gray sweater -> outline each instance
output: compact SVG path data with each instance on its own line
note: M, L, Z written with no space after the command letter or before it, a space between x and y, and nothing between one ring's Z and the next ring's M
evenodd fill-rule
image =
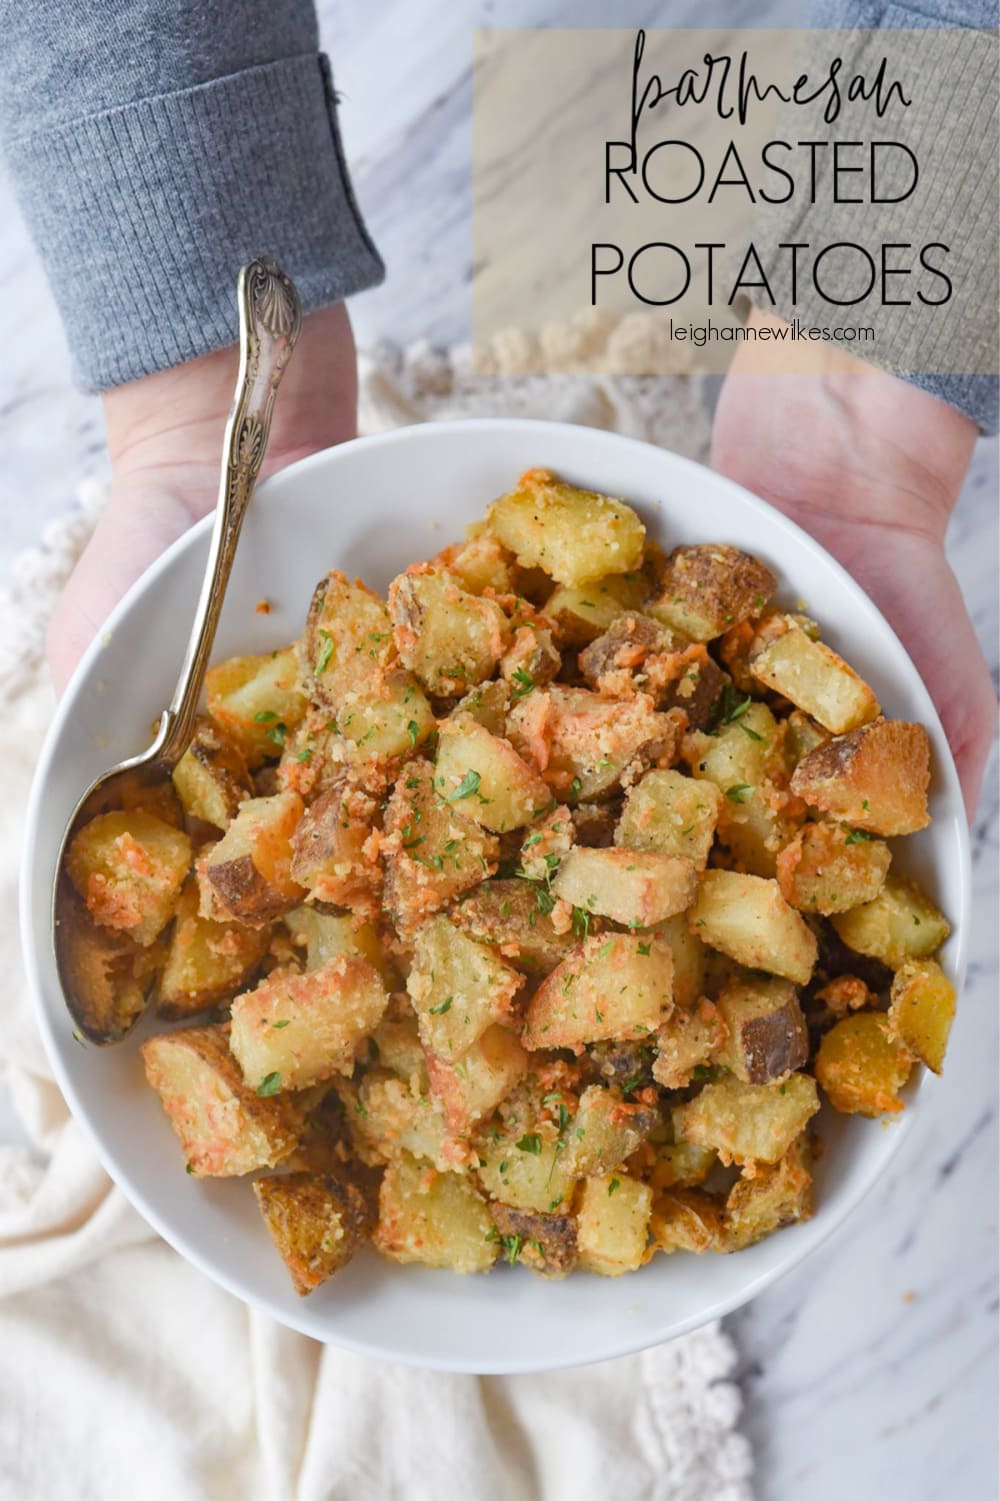
M308 311L380 282L385 269L360 217L343 157L329 66L318 50L318 31L310 0L4 0L0 58L0 133L9 170L62 315L78 380L87 390L105 389L227 345L236 339L235 276L241 264L259 252L271 253L292 275Z
M0 132L10 173L61 310L78 378L85 389L103 390L229 344L237 337L233 287L239 265L261 251L275 255L294 277L308 311L380 282L385 271L355 203L342 151L329 65L320 53L312 0L1 0ZM813 24L840 27L964 25L983 29L996 26L996 0L818 0ZM909 374L909 378L965 411L987 430L996 425L996 377ZM969 140L956 128L957 170L977 171L977 155L989 162L989 142ZM961 369L963 330L955 329Z

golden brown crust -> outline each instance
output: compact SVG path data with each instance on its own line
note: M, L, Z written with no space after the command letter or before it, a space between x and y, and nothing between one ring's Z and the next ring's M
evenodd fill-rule
M575 1218L569 1214L548 1214L520 1209L495 1201L489 1205L489 1212L501 1241L501 1254L512 1263L519 1261L540 1275L553 1280L561 1279L573 1271L577 1258L577 1231Z
M370 1215L364 1196L354 1184L329 1176L298 1173L256 1179L253 1190L270 1235L287 1267L295 1290L301 1296L307 1295L346 1265L366 1239L370 1226Z
M721 544L699 544L675 548L668 557L662 581L662 591L649 606L650 612L676 630L695 640L708 641L725 633L745 619L762 614L777 588L774 574L756 558L732 546Z
M791 780L791 790L809 804L850 825L888 838L916 832L931 822L926 799L930 780L930 742L922 725L880 718L858 729L836 737L807 754L797 765Z

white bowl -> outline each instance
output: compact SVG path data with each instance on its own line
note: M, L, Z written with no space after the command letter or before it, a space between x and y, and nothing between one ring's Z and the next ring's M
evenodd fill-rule
M920 1089L911 1087L903 1115L884 1123L822 1114L820 1128L828 1147L818 1166L815 1217L734 1256L661 1255L639 1273L614 1280L579 1274L551 1285L520 1269L464 1278L364 1255L304 1301L296 1297L245 1182L195 1180L184 1173L179 1146L139 1066L137 1039L157 1028L148 1018L123 1046L103 1050L78 1043L58 985L50 934L50 900L59 841L78 796L96 774L147 745L150 722L170 697L202 575L210 525L207 519L174 545L130 591L82 662L59 708L40 761L31 799L22 888L23 942L41 1027L57 1079L70 1107L88 1129L104 1165L139 1211L169 1243L228 1290L305 1334L369 1354L435 1368L482 1373L541 1370L606 1359L660 1343L739 1306L804 1257L844 1219L896 1153L920 1103ZM923 722L933 745L932 827L899 844L898 864L918 878L955 925L944 959L959 987L964 970L970 887L967 828L952 758L930 698L898 639L856 583L808 536L763 502L702 466L652 446L597 430L544 422L478 420L417 427L343 445L295 464L265 484L248 517L216 643L215 658L279 647L300 633L313 585L332 566L382 589L404 565L435 553L527 467L547 466L571 481L629 499L663 545L717 539L749 549L777 570L787 603L803 600L823 625L824 635L871 683L888 715ZM269 615L254 612L262 596L273 603Z

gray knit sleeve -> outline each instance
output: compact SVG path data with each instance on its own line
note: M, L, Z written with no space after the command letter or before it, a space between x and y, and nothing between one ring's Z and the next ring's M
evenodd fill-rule
M811 26L854 33L842 47L845 77L864 69L864 59L872 55L863 33L884 30L966 32L976 48L948 49L944 35L936 52L934 75L916 127L911 124L907 141L926 168L921 191L933 201L938 190L951 205L950 228L961 226L969 257L981 246L974 294L954 307L933 333L924 323L885 325L874 347L857 348L863 357L962 410L985 432L996 432L1000 415L996 361L998 322L996 221L997 119L996 52L997 0L813 0L809 17ZM836 240L863 243L871 207L837 207L835 221L831 209L802 202L766 222L756 237L776 300L775 310L789 318L794 314L807 326L829 322L830 305L808 286L796 294L789 288L787 264L777 253L781 244L809 240L836 223ZM849 136L855 132L843 119L830 134ZM842 305L849 305L851 292L842 288Z
M271 0L264 6L228 0L48 0L40 6L3 3L4 48L0 50L0 130L8 169L61 310L78 380L87 389L100 391L232 343L237 333L234 293L238 266L258 253L273 255L295 280L308 311L380 282L385 271L355 202L343 154L328 63L320 53L311 0Z

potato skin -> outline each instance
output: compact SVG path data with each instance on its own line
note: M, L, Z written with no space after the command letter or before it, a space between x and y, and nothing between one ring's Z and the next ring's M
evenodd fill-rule
M538 1274L551 1280L561 1280L573 1270L577 1260L577 1231L575 1218L569 1214L550 1214L516 1208L494 1200L488 1208L508 1260L519 1261Z
M547 974L573 950L577 941L572 930L557 933L550 914L552 905L545 890L530 881L518 878L486 880L449 910L450 920L460 929L479 942L493 946L511 963L531 974ZM569 822L565 812L562 820Z
M368 851L370 838L378 816L378 802L364 788L345 778L314 800L305 811L292 836L290 878L314 894L315 899L358 910L377 912L376 893L381 883L381 868Z
M214 911L203 899L202 910L205 916L225 916L252 926L261 926L297 905L306 893L291 877L292 838L305 810L299 794L288 791L269 798L244 801L223 839L211 848L203 867L203 878L210 890Z
M923 725L880 719L836 738L808 753L796 766L790 785L793 793L833 818L879 836L894 837L915 832L930 824L927 797L930 775L930 743Z
M255 1179L253 1190L269 1233L288 1269L295 1291L301 1296L307 1295L346 1265L366 1238L370 1216L363 1194L355 1185L329 1176L297 1173Z
M697 641L711 641L749 617L763 613L776 588L776 579L772 572L756 558L732 546L721 544L699 544L677 547L669 555L661 582L662 591L649 606L650 612L672 628Z
M81 902L68 891L60 907L60 957L69 977L73 1019L87 1038L101 1045L119 1042L130 1032L145 1010L155 971L147 968L147 960L155 957L155 949L142 949L126 934L95 924Z
M718 996L718 1005L728 1036L717 1056L737 1077L750 1084L762 1084L782 1078L804 1066L809 1055L809 1042L806 1024L794 986L781 980L754 977L743 980L732 980Z

